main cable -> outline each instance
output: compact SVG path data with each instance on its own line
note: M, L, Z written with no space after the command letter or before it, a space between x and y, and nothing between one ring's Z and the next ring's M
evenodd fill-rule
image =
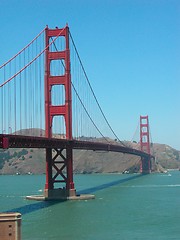
M97 98L91 85L88 77L84 67L83 65L79 54L74 41L70 31L69 30L69 34L75 50L79 60L81 66L84 73L86 79L93 95L96 102L99 108L101 113L105 120L105 121L116 138L123 146L126 146L119 138L114 131L111 126L104 113L99 103Z
M4 67L5 66L19 55L31 45L40 35L44 32L46 28L44 28L34 39L21 50L15 55L10 59L2 65L1 64L0 69Z
M63 28L60 32L51 43L44 48L36 57L27 64L20 70L15 74L3 83L0 85L0 88L7 84L9 82L17 76L22 72L28 67L37 59L48 49L48 47L52 45L54 41L58 38L65 28Z
M83 103L83 102L80 97L73 83L71 81L71 84L79 100L87 115L93 124L96 129L104 139L108 142L109 142L107 138L105 137L97 126L88 112L88 111ZM61 59L61 63L65 70L66 72L66 68L65 65ZM53 42L54 48L55 46L56 51L58 51L57 47L56 46L55 42ZM52 41L52 38L51 39Z

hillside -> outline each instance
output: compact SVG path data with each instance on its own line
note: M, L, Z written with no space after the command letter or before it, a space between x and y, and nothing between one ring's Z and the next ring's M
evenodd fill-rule
M137 172L140 166L140 162L138 157L121 153L104 152L96 151L74 150L74 173L113 173L122 172L126 170L133 172ZM45 149L10 149L6 150L0 149L0 174L17 174L15 173L24 174L32 173L35 174L41 174L45 173ZM180 168L180 151L178 151L165 144L154 144L153 147L156 158L156 163L158 164L153 164L154 171L166 169L171 169ZM136 143L125 142L130 146L137 147Z

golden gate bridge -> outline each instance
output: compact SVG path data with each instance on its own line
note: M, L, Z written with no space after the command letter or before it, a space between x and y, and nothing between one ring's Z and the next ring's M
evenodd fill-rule
M154 157L151 154L149 134L149 123L148 116L140 116L140 149L129 147L123 142L118 137L111 126L104 113L93 90L70 31L68 25L63 28L57 28L51 29L47 26L26 46L7 62L0 66L0 97L1 101L0 106L1 121L0 128L0 149L17 148L43 148L46 152L46 180L44 194L46 200L55 199L68 199L77 195L73 179L73 149L79 149L99 151L108 151L124 153L139 156L141 163L140 171L143 175L151 172L151 161ZM116 138L116 142L111 140Z

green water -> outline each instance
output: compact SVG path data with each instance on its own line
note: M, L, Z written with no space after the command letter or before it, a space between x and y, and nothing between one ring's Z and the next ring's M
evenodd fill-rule
M94 240L99 239L111 240L152 239L159 240L180 239L180 228L179 224L180 212L180 171L172 171L166 174L154 174L142 176L134 175L120 175L116 174L96 175L75 175L75 184L78 191L95 193L96 199L87 201L47 202L38 202L25 200L24 196L35 194L42 194L42 189L44 188L45 176L0 176L0 211L18 211L22 213L22 236L23 240L41 240L52 239L56 240L63 239L67 240L78 239Z

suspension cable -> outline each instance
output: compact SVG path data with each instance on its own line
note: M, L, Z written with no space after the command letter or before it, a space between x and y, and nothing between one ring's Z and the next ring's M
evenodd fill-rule
M140 122L138 120L138 123L134 133L131 140L132 143L134 139L136 134L137 134L137 133L139 126Z
M80 102L86 113L90 119L96 129L104 139L108 142L109 142L107 138L103 135L93 120L88 112L88 111L82 101L80 97L73 84L72 82L71 84Z
M73 45L79 60L81 66L84 73L86 79L93 95L96 102L99 108L101 113L103 116L105 120L105 121L114 135L122 145L126 146L119 138L114 131L111 126L104 113L100 105L94 92L91 85L88 77L84 67L83 65L79 54L74 41L72 37L71 33L69 30L70 37L72 41Z
M5 66L19 55L31 45L40 35L44 32L46 28L44 28L32 41L28 44L20 51L10 59L2 65L1 64L0 69L4 67Z
M38 58L46 51L48 47L52 45L53 43L60 35L64 30L66 28L63 28L59 33L50 44L45 47L34 59L27 64L20 70L15 74L3 83L0 85L0 88L7 84L9 82L23 71L28 67Z
M71 81L71 84L80 102L87 115L93 124L96 129L104 139L108 142L109 142L107 138L105 137L97 126L88 112L88 111L83 103L83 102L80 97L73 83ZM64 64L62 60L61 59L61 63L65 70L66 70L65 64ZM53 42L54 48L55 46L56 51L58 51L57 47L56 46L55 42Z

